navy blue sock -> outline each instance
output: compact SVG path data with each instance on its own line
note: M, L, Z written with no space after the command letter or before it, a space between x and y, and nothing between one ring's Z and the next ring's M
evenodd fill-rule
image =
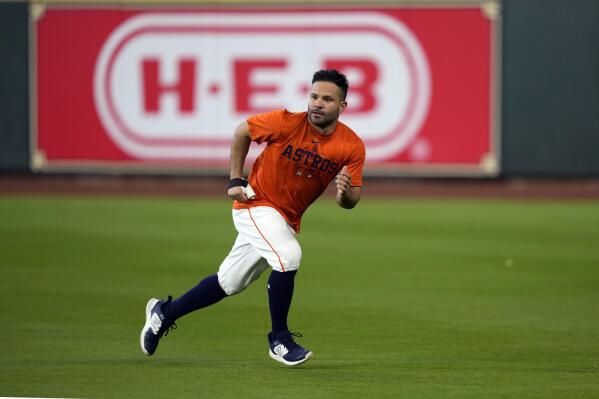
M227 296L219 284L217 275L215 274L204 278L200 283L178 298L172 301L166 310L166 314L169 319L173 321L193 311L209 306L218 302Z
M294 289L294 278L297 271L279 272L273 270L270 275L268 281L269 306L272 325L272 334L275 336L282 332L288 331L287 319L291 303Z

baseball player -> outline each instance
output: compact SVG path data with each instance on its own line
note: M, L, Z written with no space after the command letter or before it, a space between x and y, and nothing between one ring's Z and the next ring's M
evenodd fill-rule
M154 355L161 337L176 326L175 321L188 313L211 305L227 297L241 292L267 269L271 269L267 284L272 328L267 335L270 357L290 367L305 363L313 354L294 340L299 334L290 332L287 321L294 289L294 279L301 262L301 248L296 238L303 213L325 190L328 184L334 179L337 188L336 201L342 208L352 209L360 200L365 150L363 142L351 129L337 119L345 109L348 84L346 77L335 70L320 70L313 75L308 111L299 113L277 110L252 116L235 128L230 155L230 180L227 194L233 201L233 219L238 235L229 254L223 261L217 273L207 277L186 293L174 300L169 296L167 300L150 299L146 306L146 320L140 339L143 352L147 355ZM251 141L268 144L253 164L248 180L243 179L243 166Z

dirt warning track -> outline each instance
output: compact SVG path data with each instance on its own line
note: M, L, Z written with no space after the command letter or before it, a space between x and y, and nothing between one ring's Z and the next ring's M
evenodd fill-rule
M478 179L388 179L373 178L364 180L363 196L398 198L473 198L506 199L569 200L599 200L599 179L496 179L492 180ZM228 178L224 177L208 177L138 176L68 175L0 175L0 195L15 194L30 194L49 195L56 194L71 195L162 196L177 196L225 198ZM324 195L334 195L334 187L331 183Z

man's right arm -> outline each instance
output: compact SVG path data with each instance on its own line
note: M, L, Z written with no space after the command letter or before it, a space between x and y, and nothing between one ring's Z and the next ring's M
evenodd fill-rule
M230 153L230 179L243 178L243 166L251 143L251 139L248 122L244 121L237 126L234 133ZM228 196L232 199L247 203L248 199L244 193L241 186L236 186L228 189Z

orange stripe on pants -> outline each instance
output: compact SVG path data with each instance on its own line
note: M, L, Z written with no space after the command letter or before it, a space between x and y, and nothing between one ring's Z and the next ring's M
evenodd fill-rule
M269 246L271 249L276 255L278 259L281 266L282 271L285 272L285 269L281 260L280 256L271 244L266 238L261 231L257 225L255 221L252 216L250 208L248 208L249 216L257 230L264 240Z

